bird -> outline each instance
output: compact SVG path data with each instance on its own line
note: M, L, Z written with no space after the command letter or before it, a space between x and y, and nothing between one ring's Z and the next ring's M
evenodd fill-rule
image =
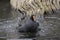
M39 25L39 23L35 21L36 17L35 15L31 15L26 21L26 22L19 27L18 32L22 33L25 32L36 33L37 31L37 29Z

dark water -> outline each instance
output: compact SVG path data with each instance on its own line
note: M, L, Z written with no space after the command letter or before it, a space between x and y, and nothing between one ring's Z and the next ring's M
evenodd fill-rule
M10 8L10 4L8 2L0 2L0 38L2 38L2 40L5 38L19 38L19 37L23 37L23 35L22 34L18 34L16 27L18 27L19 19L21 18L16 16L15 11L13 11L14 13L11 13L11 8ZM40 27L39 28L41 28L41 31L38 32L39 35L34 38L37 38L37 40L60 40L60 13L59 10L56 13L52 14L51 15L49 14L48 16L45 16L45 17L43 21L41 21L42 19L40 20ZM26 36L26 34L24 36ZM31 34L34 35L34 34ZM40 35L40 36L39 36Z
M16 14L11 12L12 8L11 10L10 2L9 1L5 1L1 0L0 3L0 37L1 39L5 38L3 39L8 38L9 38L8 35L12 34L13 35L14 34L15 36L14 31L15 33L15 28L16 28L18 24L18 20L16 19L18 19L16 15L15 17Z

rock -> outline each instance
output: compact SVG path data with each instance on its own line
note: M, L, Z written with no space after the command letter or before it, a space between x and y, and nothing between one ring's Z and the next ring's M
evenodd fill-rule
M52 11L53 8L53 10L60 9L60 0L46 0L48 1L44 0L10 0L10 2L13 8L18 9L22 10L20 11L25 11L27 15L35 14L44 15L44 11Z

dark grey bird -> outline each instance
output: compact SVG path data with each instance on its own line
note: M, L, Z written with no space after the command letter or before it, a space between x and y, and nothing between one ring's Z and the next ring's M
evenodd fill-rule
M39 25L39 22L38 24L35 20L34 22L35 18L35 15L33 15L28 19L27 20L24 24L23 23L21 27L19 27L19 32L29 32L33 33L37 32L37 29Z

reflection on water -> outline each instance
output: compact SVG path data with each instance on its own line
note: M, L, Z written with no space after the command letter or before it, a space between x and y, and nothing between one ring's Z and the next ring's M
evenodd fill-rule
M17 17L14 19L13 20L10 20L10 18L13 18L13 16L16 16L10 13L12 11L10 11L11 10L10 7L8 3L0 2L0 20L3 19L2 21L0 21L0 37L7 37L7 38L19 38L19 37L21 38L23 36L22 34L18 34L16 27L18 26L18 22L19 22L19 17ZM38 33L40 36L38 36L36 38L38 38L38 40L41 39L41 40L45 40L46 39L46 40L49 40L50 39L50 40L59 40L59 37L60 37L60 32L59 32L60 31L60 14L58 13L50 16L50 15L45 17L45 19L42 22L40 21L40 28L41 28L41 31L39 31ZM31 35L34 35L34 34L31 34ZM9 19L8 21L7 19ZM3 20L5 20L4 22ZM26 34L24 36L26 36ZM1 4L2 4L2 5ZM6 19L6 20L5 20ZM22 36L21 36L22 35Z
M5 2L0 2L0 19L3 19L10 18L11 14L10 13L10 4Z

